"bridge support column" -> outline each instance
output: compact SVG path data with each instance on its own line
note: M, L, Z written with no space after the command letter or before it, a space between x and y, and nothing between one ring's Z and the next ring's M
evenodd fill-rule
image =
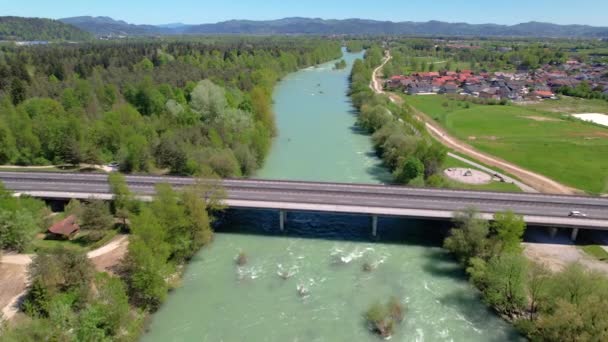
M373 215L372 218L372 236L375 237L377 236L377 227L378 217L377 215Z
M579 231L579 229L577 228L573 228L572 230L571 239L574 243L576 241Z
M280 228L281 231L284 231L285 227L285 222L286 214L284 210L280 210L279 214Z
M558 229L554 227L550 228L549 229L549 233L551 238L555 238L556 234L557 236Z

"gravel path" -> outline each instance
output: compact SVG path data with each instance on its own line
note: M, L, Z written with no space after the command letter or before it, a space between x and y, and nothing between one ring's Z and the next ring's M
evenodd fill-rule
M448 151L448 155L453 158L468 164L474 167L487 172L493 175L497 175L503 179L508 183L511 183L517 186L523 191L529 193L538 193L537 190L527 185L520 181L506 175L498 172L492 169L475 162L462 157L453 153L449 152Z
M8 254L2 256L0 264L0 291L0 307L2 307L2 315L5 320L9 320L19 312L19 304L22 298L27 293L26 289L28 285L27 272L27 268L32 261L33 255L23 254ZM124 235L120 235L115 238L105 245L95 250L91 251L87 254L99 272L108 271L120 261L127 252L128 236Z

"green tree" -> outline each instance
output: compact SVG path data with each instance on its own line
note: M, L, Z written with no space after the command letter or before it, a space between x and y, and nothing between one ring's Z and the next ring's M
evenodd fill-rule
M134 65L134 69L137 71L141 71L146 72L152 71L154 68L154 64L146 57L144 57L141 61Z
M127 227L127 222L132 212L136 212L138 210L137 206L137 202L134 198L126 182L125 175L115 172L108 175L108 180L113 197L113 207L115 216L123 221L123 227Z
M526 226L522 216L517 215L510 211L495 213L494 220L491 225L491 230L496 236L501 251L506 252L511 252L516 253L521 251L521 244Z
M86 230L99 231L103 231L112 228L114 224L114 218L110 212L110 208L106 202L99 200L92 200L87 204L85 205L83 211L81 221L81 228Z
M525 257L519 254L510 253L507 253L491 258L487 264L480 259L476 259L472 264L468 271L472 276L472 281L480 288L484 295L484 299L494 308L500 312L514 317L522 311L527 303L527 299L525 285L525 281L527 273L527 263Z
M534 320L536 317L539 310L547 300L550 277L550 272L543 266L535 263L531 263L526 281L526 285L529 301L529 320Z
M203 80L193 89L190 95L191 99L190 105L193 110L199 114L204 121L213 121L217 116L221 115L227 106L227 102L224 89L218 86L209 80Z
M84 207L80 201L76 199L71 199L68 203L64 209L64 212L67 216L72 215L76 216L79 219L81 219L83 214L84 208Z
M36 255L29 267L29 276L32 281L32 284L24 302L24 307L27 313L37 316L39 315L45 317L49 315L50 305L55 297L63 294L74 293L76 300L70 301L75 306L82 306L87 300L90 293L90 285L93 278L94 268L92 264L84 252L80 252L63 248L58 248L47 252L42 252Z
M407 184L414 179L423 175L424 175L424 164L418 159L412 156L408 158L397 176L397 179L400 183Z
M40 228L37 221L30 211L22 209L15 211L9 211L4 209L0 209L0 249L2 248L12 250L19 252L24 252L30 245L36 233L40 232Z
M464 211L455 214L454 219L456 227L450 230L450 236L445 239L444 243L444 247L451 252L465 265L469 264L470 259L474 257L487 258L490 245L489 236L489 225L487 221L479 217L478 212L473 208L469 208Z
M14 78L11 84L11 96L12 102L14 105L18 105L26 99L26 90L27 92L24 82L17 78Z

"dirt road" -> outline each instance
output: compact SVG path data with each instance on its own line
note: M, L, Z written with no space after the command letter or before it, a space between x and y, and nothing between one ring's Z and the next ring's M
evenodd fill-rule
M499 168L515 176L525 182L525 184L538 191L544 193L569 194L576 194L582 192L578 190L559 183L547 177L525 169L514 164L501 159L479 151L467 144L451 136L440 126L425 114L410 106L416 117L424 122L427 130L433 137L447 147L470 157L487 165ZM389 50L387 50L382 64L374 70L370 87L376 94L384 94L388 96L392 102L401 104L404 100L398 95L384 92L379 75L379 73L392 57Z

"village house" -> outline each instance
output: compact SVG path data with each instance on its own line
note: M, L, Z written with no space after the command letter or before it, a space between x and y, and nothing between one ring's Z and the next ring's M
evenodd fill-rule
M493 73L483 72L477 74L470 70L414 73L408 76L401 75L391 77L385 85L392 90L401 90L409 95L432 94L460 94L488 99L501 100L506 99L514 101L521 101L527 98L542 99L553 99L561 87L575 87L582 82L588 82L592 89L604 92L608 91L608 65L597 63L590 65L574 60L570 60L561 65L546 65L536 70L528 72L497 72Z
M77 234L80 229L79 225L78 225L76 216L71 215L66 218L53 224L48 230L48 234L52 237L56 239L65 239L69 240L73 238Z

